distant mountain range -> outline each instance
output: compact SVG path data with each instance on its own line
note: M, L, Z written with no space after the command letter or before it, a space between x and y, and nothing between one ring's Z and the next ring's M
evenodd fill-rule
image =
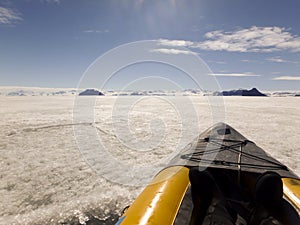
M97 90L93 89L87 89L79 93L79 96L102 96L105 95L101 92Z
M54 88L34 87L25 87L5 86L0 86L0 95L3 96L69 96L76 95L78 91L74 88Z
M246 89L240 89L225 91L219 91L215 92L198 90L194 89L188 89L180 91L164 90L156 90L138 91L134 90L120 91L111 91L113 90L100 91L95 89L77 90L73 88L51 88L29 87L10 87L4 86L0 88L0 96L72 96L83 95L87 96L91 95L120 96L259 96L282 97L294 97L292 96L300 97L300 91L273 91L260 92L258 89L254 88L248 90Z
M267 96L267 95L262 93L255 88L253 88L249 90L243 89L234 90L228 91L214 92L213 95L218 96Z

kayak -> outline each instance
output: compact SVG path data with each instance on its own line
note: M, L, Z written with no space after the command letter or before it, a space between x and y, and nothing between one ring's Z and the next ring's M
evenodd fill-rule
M195 213L194 205L196 204L193 198L193 190L191 176L191 171L198 170L200 175L204 171L212 175L214 181L220 190L225 203L234 210L237 220L242 221L238 224L247 224L247 219L256 211L257 193L256 193L259 180L264 174L271 175L276 174L282 182L282 188L283 196L280 207L280 213L283 224L300 224L299 214L300 208L300 178L287 167L269 155L262 149L253 142L247 139L233 128L224 123L218 123L197 136L193 142L189 144L171 160L169 166L160 171L135 200L119 219L116 225L155 225L153 224L170 225L189 224ZM204 192L209 192L207 181L199 176L198 183L205 188L199 188ZM266 188L261 188L262 196L266 196L273 191L274 187L270 185ZM199 193L203 198L210 193ZM198 211L208 210L203 208ZM273 199L268 200L271 204Z

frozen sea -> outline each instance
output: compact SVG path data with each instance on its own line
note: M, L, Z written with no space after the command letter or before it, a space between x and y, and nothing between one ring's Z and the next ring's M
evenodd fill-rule
M76 110L80 111L80 116L74 119L74 96L0 96L1 113L0 172L0 224L114 224L122 209L131 203L154 173L156 168L163 166L170 156L186 144L200 132L211 126L219 117L239 131L274 157L292 169L296 174L300 175L300 97L223 97L224 108L217 112L212 111L213 102L208 101L206 97L195 96L181 97L117 97L111 96L97 97L96 101L87 97L80 97L86 101L94 102L92 113L94 118L89 118L90 108L83 104L75 105ZM87 115L88 119L79 117Z

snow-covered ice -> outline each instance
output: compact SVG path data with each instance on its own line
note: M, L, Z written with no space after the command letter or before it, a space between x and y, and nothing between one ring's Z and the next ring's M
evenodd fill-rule
M137 187L125 185L110 180L122 175L116 168L111 168L112 175L102 177L101 172L101 164L91 168L87 162L85 152L78 151L78 141L74 135L77 130L82 131L93 127L101 138L101 142L114 158L126 165L136 168L136 166L150 166L170 155L176 149L185 143L179 141L183 125L188 137L192 138L194 129L187 128L194 125L194 114L186 114L187 120L183 121L177 108L184 97L161 97L157 98L137 96L129 97L119 97L111 96L97 97L95 108L95 119L90 123L81 123L72 119L75 96L0 96L1 134L0 149L1 153L0 160L1 169L0 176L0 224L84 224L88 220L94 218L106 224L113 224L119 212L135 198L142 189L142 186ZM281 98L277 97L225 97L225 121L277 159L291 168L296 174L300 175L300 140L300 98L290 97ZM197 113L198 129L203 130L212 125L211 110L206 97L198 96L189 96L191 101ZM96 143L87 136L80 140L88 148L93 149ZM137 149L143 141L149 149ZM163 133L158 136L152 136L154 131ZM109 159L105 167L110 167ZM127 99L135 99L132 106L132 101ZM131 119L124 123L127 117Z

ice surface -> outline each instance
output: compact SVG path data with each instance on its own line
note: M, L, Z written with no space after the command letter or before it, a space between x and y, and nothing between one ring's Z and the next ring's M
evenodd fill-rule
M92 169L85 159L89 156L79 150L74 134L74 130L84 131L91 128L95 129L102 143L112 156L130 169L156 165L176 149L182 147L188 139L194 137L193 129L187 129L194 126L195 119L191 109L186 106L184 114L180 114L180 105L184 105L183 97L172 97L146 98L141 96L123 97L106 96L102 97L97 97L94 121L83 123L77 122L72 119L75 96L0 96L1 109L0 132L1 137L0 148L1 153L0 158L1 171L0 176L0 224L84 224L93 217L104 224L114 224L117 214L136 197L143 188L124 185L116 178L123 176L117 168L113 168L108 160L104 167L111 168L111 176L101 176L101 164L96 163ZM290 97L281 98L239 97L224 97L226 113L226 122L242 133L246 137L256 143L277 159L291 168L296 174L300 175L299 157L300 153L300 98ZM203 130L212 125L211 108L206 97L193 96L189 98L197 112L198 130ZM82 132L84 145L92 151L97 143ZM186 139L180 140L182 131L186 132ZM115 183L111 181L114 177L120 182ZM155 131L162 135L155 136Z

